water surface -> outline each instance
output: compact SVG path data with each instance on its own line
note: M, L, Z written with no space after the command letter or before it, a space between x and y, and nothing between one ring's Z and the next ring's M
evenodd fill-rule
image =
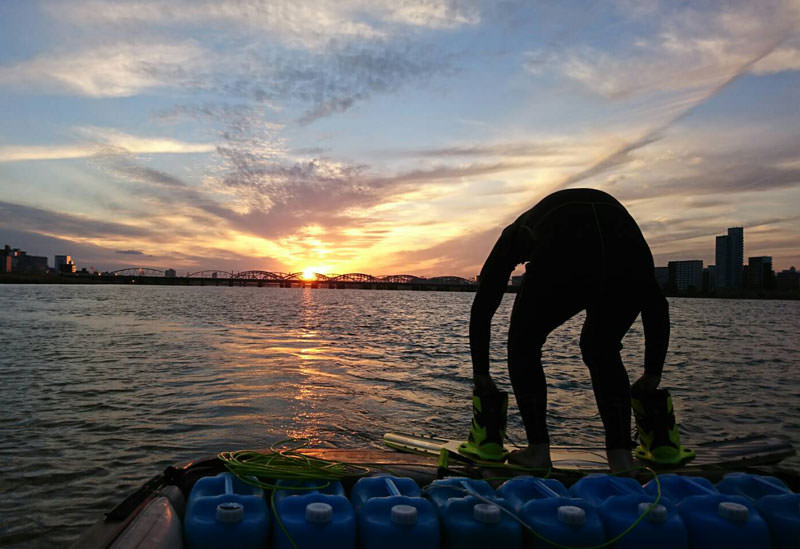
M463 439L469 429L471 369L467 336L471 293L259 288L147 286L30 286L0 285L0 381L0 458L4 464L0 487L0 545L49 546L67 544L141 483L168 465L228 449L264 447L287 437L308 439L310 445L336 447L380 447L383 432L399 429ZM662 384L672 390L684 440L690 443L756 432L784 433L800 448L800 385L798 378L800 302L690 299L671 299L672 339ZM544 352L549 388L550 431L554 444L603 444L603 435L588 377L578 346L582 313L551 334ZM505 335L513 296L506 296L495 319L493 337L493 372L500 386L510 390L505 365ZM641 372L644 357L640 323L636 321L624 343L623 356L633 379ZM508 427L512 440L525 441L512 397Z

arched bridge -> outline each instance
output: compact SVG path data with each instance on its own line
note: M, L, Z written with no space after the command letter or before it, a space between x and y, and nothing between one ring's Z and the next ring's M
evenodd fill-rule
M166 271L147 267L129 267L109 272L108 274L115 276L164 276Z
M401 274L378 276L362 273L330 274L314 273L312 277L303 272L286 273L261 270L250 270L237 272L220 269L205 269L178 276L175 270L139 266L120 269L103 274L113 276L140 277L161 277L175 279L176 283L180 280L224 280L232 284L256 283L260 286L264 284L285 286L318 285L326 287L395 287L399 286L432 287L475 287L476 281L456 276L422 277L409 274Z
M212 270L206 270L189 273L185 276L192 278L226 278L224 279L238 278L237 273L220 270Z

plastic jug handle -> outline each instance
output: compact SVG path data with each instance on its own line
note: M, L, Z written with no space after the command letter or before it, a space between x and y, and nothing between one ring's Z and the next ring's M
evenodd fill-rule
M470 495L477 495L473 489L466 480L461 480L460 483L464 490Z
M715 490L709 488L701 484L697 481L694 479L690 478L686 478L687 483L688 482L706 494L712 494L716 493Z
M560 494L551 488L542 480L536 479L540 487L545 494L549 497L560 497Z
M750 477L756 482L754 483L762 487L767 489L767 493L773 493L776 489L776 485L761 476L754 476Z
M398 496L402 495L400 491L397 487L393 480L387 477L385 481L387 489L389 492L390 496Z

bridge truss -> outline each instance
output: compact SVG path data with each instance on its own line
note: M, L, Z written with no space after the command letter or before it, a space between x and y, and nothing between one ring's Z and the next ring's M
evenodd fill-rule
M314 283L325 282L329 283L354 284L362 283L383 284L396 284L457 285L474 285L476 281L454 276L443 276L427 278L408 274L401 274L378 276L362 273L330 274L314 273L313 278L306 278L303 272L286 273L260 270L250 270L238 272L209 269L187 273L186 278L217 279L246 280L289 284ZM147 267L128 267L107 273L114 276L127 276L162 277L166 275L166 270Z
M153 268L145 267L129 267L116 270L109 273L114 276L164 276L165 272L166 271Z

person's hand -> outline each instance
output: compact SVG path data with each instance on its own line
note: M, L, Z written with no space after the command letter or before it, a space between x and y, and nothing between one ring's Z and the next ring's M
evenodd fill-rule
M661 376L659 375L644 373L631 387L631 393L636 394L647 393L656 390L661 380Z
M489 374L478 374L474 376L473 381L474 392L478 394L485 394L496 393L499 391L496 386L494 382Z

